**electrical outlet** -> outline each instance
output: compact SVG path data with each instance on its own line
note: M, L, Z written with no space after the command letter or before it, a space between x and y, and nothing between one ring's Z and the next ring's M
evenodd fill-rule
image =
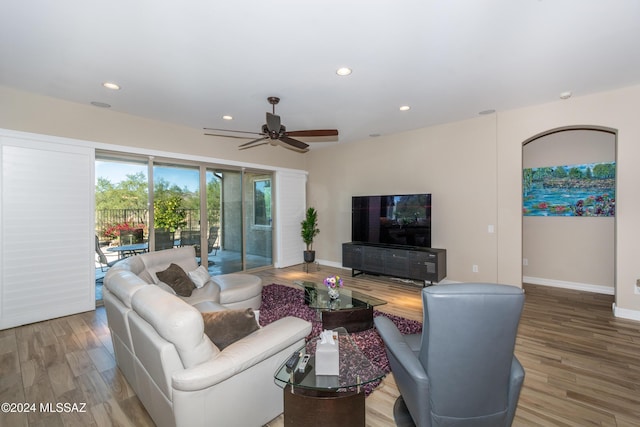
M473 265L472 268L472 272L477 273L478 271L478 265Z
M523 258L523 266L528 266L528 258Z
M635 292L636 294L640 294L640 279L637 279L636 282Z

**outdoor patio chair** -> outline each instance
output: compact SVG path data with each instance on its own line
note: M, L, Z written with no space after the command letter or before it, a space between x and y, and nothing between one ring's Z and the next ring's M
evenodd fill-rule
M107 267L107 269L115 264L120 261L121 261L121 259L117 259L109 262L106 256L102 250L99 243L99 239L97 235L95 237L95 251L98 257L98 261L102 272L105 272L105 267Z
M196 257L201 257L200 238L200 231L185 230L187 231L181 231L180 236L180 246L194 246L196 253Z
M200 241L200 231L194 231L189 230L181 232L180 242L180 246L194 246L197 258L202 258L202 255ZM215 240L211 241L213 236L217 240L217 232L212 235L210 228L210 232L208 240L206 256L209 254L214 247ZM208 260L208 265L214 264L214 261ZM213 229L218 227L212 227Z
M169 231L163 231L155 230L155 242L154 246L156 251L173 248L174 244L174 233Z
M208 253L211 253L212 250L216 250L213 254L214 256L217 255L217 250L219 249L219 245L217 245L218 237L219 227L215 226L214 227L210 227L208 239Z

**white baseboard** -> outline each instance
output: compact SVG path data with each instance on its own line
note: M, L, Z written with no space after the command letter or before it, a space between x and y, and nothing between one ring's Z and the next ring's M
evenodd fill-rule
M611 295L615 295L615 288L601 285L586 284L582 283L540 278L525 276L523 276L522 282L545 286L555 287L603 294Z
M316 261L321 265L326 266L337 268L345 269L342 265L341 263L330 261L317 259Z
M614 316L622 318L636 321L640 321L640 311L620 308L616 306L615 301L612 305L612 308Z

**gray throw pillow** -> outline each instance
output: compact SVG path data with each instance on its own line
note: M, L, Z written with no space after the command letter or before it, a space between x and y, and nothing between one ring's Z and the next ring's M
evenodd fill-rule
M214 312L208 312L202 313L204 324L204 332L217 347L221 350L233 343L249 335L259 329L255 316L252 309L231 310L225 310Z
M177 295L184 297L190 297L195 286L185 271L177 264L171 263L169 267L166 270L155 273L159 280L167 284L175 291Z

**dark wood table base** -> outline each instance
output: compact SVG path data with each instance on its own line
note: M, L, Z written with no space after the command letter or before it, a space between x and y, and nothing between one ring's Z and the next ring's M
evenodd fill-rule
M344 327L347 331L351 333L364 331L373 328L373 307L355 307L353 308L336 310L334 311L321 311L323 325L323 329L327 329L332 330L339 327Z
M352 391L338 392L306 389L295 386L293 394L291 385L286 385L284 389L284 425L294 427L318 427L322 426L333 427L343 427L365 426L365 395L362 389L358 392Z

